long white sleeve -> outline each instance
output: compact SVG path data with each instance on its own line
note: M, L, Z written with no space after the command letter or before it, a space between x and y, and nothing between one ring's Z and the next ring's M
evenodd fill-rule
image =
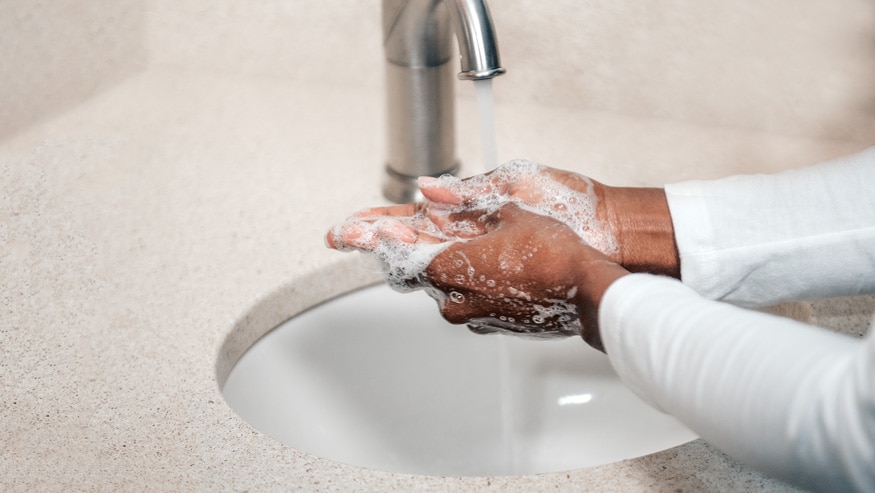
M875 335L860 341L789 320L706 299L727 301L741 305L759 305L785 300L875 292L875 150L869 149L859 154L814 167L773 175L746 176L707 182L692 182L666 187L681 258L683 282L641 274L624 277L612 285L603 298L599 316L604 346L620 377L641 397L683 421L702 437L741 460L767 472L812 489L875 491Z
M745 306L760 306L786 300L812 299L875 292L875 146L861 152L817 165L770 175L744 175L709 181L692 181L668 185L665 189L679 248L683 282L707 298L726 301Z
M824 491L875 491L875 338L871 333L862 341L782 318L705 299L676 280L636 273L616 281L605 294L600 311L601 336L610 360L624 382L637 394L656 407L676 417L702 437L734 457L761 470L807 488Z

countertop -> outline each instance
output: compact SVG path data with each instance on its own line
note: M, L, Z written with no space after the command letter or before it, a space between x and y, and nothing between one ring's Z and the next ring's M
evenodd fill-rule
M233 363L251 343L281 321L322 299L377 280L357 256L326 250L322 236L327 227L363 206L383 203L380 192L383 146L381 92L330 82L290 84L274 78L154 68L126 79L92 98L17 131L0 142L0 389L0 472L0 490L283 490L708 491L793 490L739 464L700 440L645 457L582 470L519 477L463 478L401 475L340 464L291 449L249 427L224 401L219 387ZM501 160L523 157L579 171L609 183L650 185L683 179L798 166L859 149L862 142L822 141L516 103L498 108L498 141ZM874 305L871 298L857 298L807 307L817 323L861 335ZM475 122L464 95L460 99L460 156L467 162L477 160Z

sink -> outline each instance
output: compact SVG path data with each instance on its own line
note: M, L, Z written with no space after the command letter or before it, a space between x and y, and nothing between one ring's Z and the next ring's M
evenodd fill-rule
M348 464L392 472L452 476L492 476L555 472L604 464L653 453L696 439L695 435L671 417L648 407L621 383L604 354L589 348L579 337L555 341L529 340L500 335L475 335L462 326L450 325L440 317L433 301L424 293L400 294L381 284L360 289L317 305L283 323L256 342L232 368L222 389L227 402L253 427L295 449Z

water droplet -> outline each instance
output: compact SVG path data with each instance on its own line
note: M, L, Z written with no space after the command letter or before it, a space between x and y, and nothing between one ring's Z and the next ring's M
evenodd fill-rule
M464 303L465 299L464 295L460 293L455 291L451 291L449 294L449 298L451 302L458 304Z
M491 280L487 280L486 283L487 287L495 287L496 284L494 280L490 279Z

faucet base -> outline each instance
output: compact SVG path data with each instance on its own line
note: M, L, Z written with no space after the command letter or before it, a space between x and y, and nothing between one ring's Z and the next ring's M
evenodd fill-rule
M383 196L394 203L406 203L420 201L424 198L419 189L417 183L418 176L410 176L399 173L387 165L385 168L385 173L383 188ZM436 175L429 175L436 177L446 174L456 175L460 167L457 161L452 168Z

